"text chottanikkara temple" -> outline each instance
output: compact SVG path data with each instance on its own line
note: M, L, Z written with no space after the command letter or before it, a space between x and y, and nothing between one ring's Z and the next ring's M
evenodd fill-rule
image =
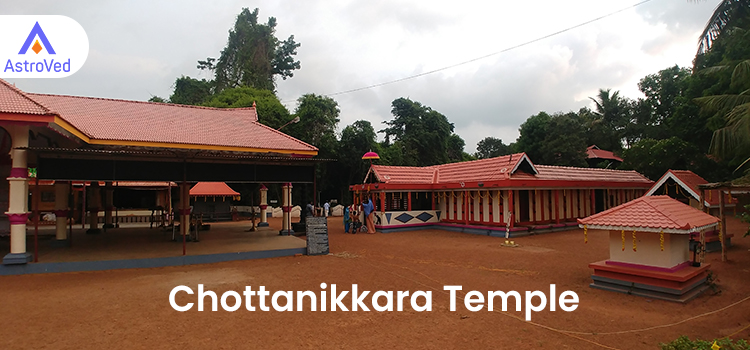
M535 165L524 152L488 159L420 167L371 165L363 184L350 185L356 204L369 195L376 207L376 229L382 233L433 227L463 232L511 237L536 232L561 230L578 226L576 220L608 209L642 196L653 185L652 181L635 171Z

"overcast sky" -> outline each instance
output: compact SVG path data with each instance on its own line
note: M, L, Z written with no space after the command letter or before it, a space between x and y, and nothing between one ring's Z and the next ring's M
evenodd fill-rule
M227 41L228 33L242 7L259 8L262 23L271 15L277 19L277 36L283 40L292 34L301 46L296 57L302 64L291 79L278 81L277 94L293 113L298 96L308 93L331 94L412 76L494 53L636 4L639 0L533 1L443 1L389 0L371 1L319 0L297 1L41 1L3 2L0 14L53 14L69 16L79 22L87 32L90 45L89 57L81 70L69 77L58 79L8 79L24 91L137 100L147 100L153 95L169 97L175 79L181 75L202 78L211 78L196 68L196 60L218 56ZM603 19L525 46L423 77L356 92L333 96L341 108L340 129L359 119L369 120L378 131L384 120L391 119L390 103L401 96L416 100L446 115L466 144L466 151L474 152L478 141L488 136L500 137L506 143L516 140L521 122L540 111L569 111L590 105L599 88L611 88L630 98L642 97L636 86L641 77L674 65L691 66L700 33L719 0L654 0Z

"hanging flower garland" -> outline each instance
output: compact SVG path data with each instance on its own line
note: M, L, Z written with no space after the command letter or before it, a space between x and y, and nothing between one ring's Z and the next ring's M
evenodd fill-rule
M621 232L622 246L622 251L626 250L625 249L625 235L624 228Z
M632 234L633 242L633 251L636 252L637 250L637 246L636 231L634 230Z
M664 234L663 229L660 233L660 247L661 251L664 251Z
M584 242L586 245L588 241L587 234L587 225L584 225Z

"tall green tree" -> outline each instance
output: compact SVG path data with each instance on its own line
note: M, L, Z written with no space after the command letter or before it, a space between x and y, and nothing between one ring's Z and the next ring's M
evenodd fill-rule
M286 126L283 131L296 138L313 145L320 149L329 151L333 156L336 140L336 129L339 122L339 116L340 112L337 101L329 97L313 94L307 94L302 96L298 100L298 105L295 110L295 116L301 118L298 123Z
M567 166L586 167L586 139L584 126L578 114L573 112L563 114L559 113L552 116L549 121L548 128L548 132L543 141L540 150L542 153L538 160L531 160L541 164Z
M218 60L210 57L204 61L199 61L198 68L212 70L215 74L215 87L217 91L242 86L247 86L274 91L276 76L285 79L293 77L293 71L300 68L300 62L293 59L300 44L295 42L293 35L282 41L275 36L277 21L271 16L265 24L258 22L259 9L252 11L244 7L236 19L234 27L230 30L227 45L222 51Z
M511 147L503 143L503 141L499 138L491 137L491 136L483 139L478 142L477 147L477 151L474 156L479 159L483 159L496 157L511 154L512 152Z
M347 176L345 184L353 184L362 182L369 166L369 162L364 161L360 158L367 152L374 151L383 157L380 147L376 141L376 133L371 123L365 120L359 120L347 126L342 130L341 137L339 144L339 156L338 161L344 166Z
M446 163L450 161L448 154L449 139L453 133L454 127L444 115L418 102L405 98L400 98L393 101L392 106L392 112L394 119L384 122L388 127L379 132L385 133L387 145L392 139L394 143L389 147L401 147L403 165L414 166L425 166Z
M272 91L257 89L250 87L240 87L238 88L226 89L211 97L204 105L209 107L224 108L232 108L251 107L255 102L259 122L272 128L277 129L286 123L293 119L285 106L283 105Z
M596 98L590 98L595 104L594 116L597 116L592 121L592 125L601 124L601 127L595 128L602 139L597 144L600 148L616 152L622 150L622 141L624 134L624 130L630 119L629 113L631 112L627 99L620 96L618 91L613 92L609 89L600 89Z
M549 125L552 117L544 111L530 117L525 122L521 124L519 131L520 135L515 144L516 152L524 152L535 162L544 156L544 143L550 130Z
M176 79L173 93L169 99L171 103L189 105L200 105L208 101L211 97L213 93L213 83L204 79L200 80L184 76Z

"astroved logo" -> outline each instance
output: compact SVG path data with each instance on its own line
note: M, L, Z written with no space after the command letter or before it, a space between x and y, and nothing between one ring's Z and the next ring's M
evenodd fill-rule
M50 16L24 16L0 15L0 46L0 78L59 78L68 76L79 70L87 59L89 48L88 37L79 23L69 17L56 15Z
M44 47L49 54L55 54L55 52L47 37L37 21L32 29L18 54L21 55L26 54L28 50L31 45L32 40L38 37L31 48L37 55ZM44 46L39 44L39 40L41 40Z

